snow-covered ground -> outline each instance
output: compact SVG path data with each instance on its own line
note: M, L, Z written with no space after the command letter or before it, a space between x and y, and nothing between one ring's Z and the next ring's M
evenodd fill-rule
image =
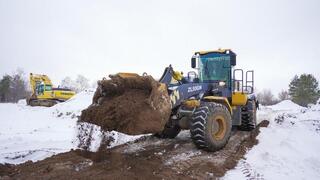
M260 110L259 117L260 120L267 119L271 122L267 128L261 128L261 132L258 136L259 144L255 146L245 155L245 159L241 160L235 169L230 171L225 175L224 179L309 179L320 179L320 110L320 105L318 104L308 108L301 107L288 100L273 106L264 107Z
M75 124L76 124L76 119L69 118L65 119L57 118L54 113L53 108L35 107L26 106L23 102L18 104L0 104L0 163L20 163L29 160L33 161L46 158L55 154L67 151L74 147L72 143Z
M8 103L0 103L0 163L6 163L17 164L25 162L29 160L34 161L41 160L56 154L69 151L73 148L77 148L77 118L81 113L81 111L91 104L92 98L94 92L93 88L82 92L76 95L68 101L61 103L49 108L45 107L34 107L26 106L25 99L16 104ZM115 141L110 145L114 146L134 140L142 136L129 136L121 133L111 132ZM99 136L101 133L98 128L95 132L96 141L92 143L96 146L91 149L95 150L98 147L100 142Z
M243 160L240 160L236 168L230 171L225 175L224 179L320 179L320 104L314 105L308 108L303 108L292 102L287 100L273 106L263 107L258 112L258 120L269 120L271 124L266 128L261 128L261 132L258 136L259 144L250 149ZM87 90L78 94L67 102L58 104L50 108L40 107L29 107L22 101L17 104L0 104L0 163L9 163L18 164L29 160L36 161L40 160L58 153L65 152L77 147L77 129L76 124L77 118L80 114L82 109L86 108L91 102L94 90ZM114 146L134 140L142 136L129 136L115 132L111 132L115 140L112 146ZM96 140L92 145L91 150L95 150L99 145L99 140L101 133L98 127L94 127L95 131L94 137ZM191 158L192 154L180 154L184 156Z

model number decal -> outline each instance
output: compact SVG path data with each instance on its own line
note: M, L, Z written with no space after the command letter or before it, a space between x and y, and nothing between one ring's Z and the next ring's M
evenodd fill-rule
M187 91L188 93L196 91L202 90L202 86L199 85L197 86L188 87Z

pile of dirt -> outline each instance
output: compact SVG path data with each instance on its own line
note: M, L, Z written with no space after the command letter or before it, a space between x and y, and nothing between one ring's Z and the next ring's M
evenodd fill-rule
M108 131L113 130L131 135L161 132L169 118L171 111L170 99L167 92L166 88L150 76L137 76L123 77L119 75L110 76L110 80L104 79L98 82L98 87L93 98L93 104L83 111L79 120L79 122L88 122L100 126L103 130Z
M14 173L15 169L14 165L8 164L0 164L0 179L1 179L5 176L9 177L9 176L14 174L13 171Z

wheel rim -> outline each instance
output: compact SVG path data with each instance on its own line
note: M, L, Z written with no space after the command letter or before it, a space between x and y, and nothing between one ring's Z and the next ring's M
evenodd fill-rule
M213 127L213 133L212 133L214 138L217 140L219 140L223 139L226 133L226 121L224 117L222 116L216 116L213 120L212 127L213 125L212 129Z

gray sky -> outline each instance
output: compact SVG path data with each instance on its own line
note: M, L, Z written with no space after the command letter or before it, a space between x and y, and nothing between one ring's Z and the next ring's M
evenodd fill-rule
M259 89L269 88L276 93L283 89L287 89L288 84L295 74L312 73L320 81L319 61L320 53L320 0L227 0L219 1L183 0L179 1L165 0L158 1L148 0L121 1L89 0L0 0L0 75L10 73L19 67L23 68L26 72L41 73L49 75L57 85L66 75L75 78L77 74L82 74L92 80L99 79L108 74L125 71L141 73L145 72L159 78L165 67L172 63L174 68L185 72L190 70L190 59L195 51L222 48L232 48L238 56L238 68L254 69L256 86Z

